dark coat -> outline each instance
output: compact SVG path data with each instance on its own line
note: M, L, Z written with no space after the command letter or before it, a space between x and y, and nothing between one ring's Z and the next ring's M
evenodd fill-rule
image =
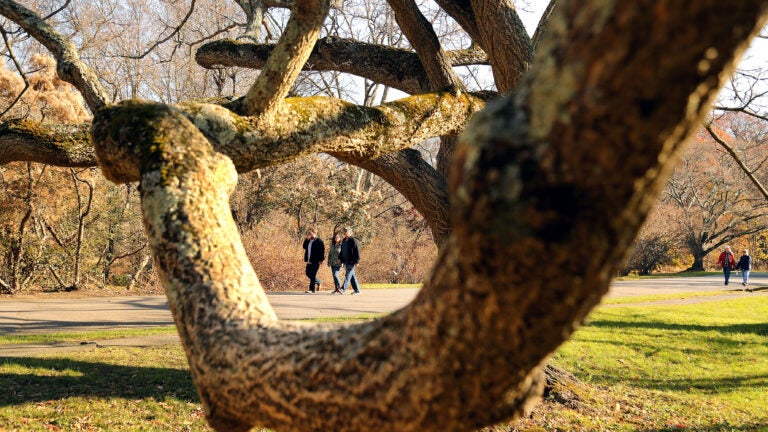
M348 265L357 265L360 259L359 250L359 244L358 240L353 237L349 237L342 240L341 252L339 257L342 263Z
M739 270L745 271L746 270L751 270L751 266L752 262L751 256L747 255L742 255L739 260L738 264L736 265L736 269Z
M308 245L310 240L305 239L303 244L304 254L304 261L311 263L319 263L325 260L325 249L323 241L317 236L314 241L310 252L311 256L307 257L307 251Z

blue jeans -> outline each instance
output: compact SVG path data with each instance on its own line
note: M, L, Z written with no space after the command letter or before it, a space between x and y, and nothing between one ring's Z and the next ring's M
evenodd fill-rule
M749 280L748 282L750 271L751 270L742 270L742 274L743 282L745 285L748 284Z
M317 283L318 288L322 281L316 277L319 269L319 263L312 263L306 265L306 275L309 279L309 292L315 292L315 286Z
M341 284L341 282L339 278L339 273L341 268L340 264L339 266L330 266L332 273L333 280L335 289L339 291Z
M731 269L730 267L726 265L727 266L723 267L724 279L725 285L728 285L731 271Z
M355 267L352 265L344 264L345 268L345 272L346 272L344 281L340 291L344 292L347 286L351 284L352 288L353 288L354 292L358 293L360 292L355 272Z

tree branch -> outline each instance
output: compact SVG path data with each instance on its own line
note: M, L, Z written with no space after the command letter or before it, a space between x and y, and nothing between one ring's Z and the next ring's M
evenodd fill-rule
M26 75L23 69L19 63L16 57L12 46L10 45L5 28L0 27L0 34L8 51L8 55L17 71L23 79L24 87L4 111L0 114L0 118L4 117L18 102L29 88L30 85Z
M441 135L460 133L474 113L483 108L485 100L471 94L432 93L415 96L373 107L356 106L337 99L319 97L309 98L290 98L276 111L285 121L275 125L250 117L242 117L218 105L195 103L180 104L176 108L197 125L218 151L230 157L240 173L287 161L304 154L315 152L329 152L341 157L348 153L348 160L375 159L384 154L411 147L426 139ZM58 166L81 167L95 166L96 162L88 132L90 124L58 126L28 120L0 123L0 165L15 161L34 161ZM133 181L139 179L136 170L122 173L121 181ZM152 107L153 103L127 102L127 106L141 106Z
M549 23L552 13L557 6L558 0L549 0L549 3L543 13L540 19L531 41L535 53L538 46L539 42L543 37L549 27Z
M48 49L57 61L57 71L60 78L68 82L80 91L92 112L96 111L107 104L109 100L108 94L103 88L94 72L80 60L77 50L73 43L59 33L32 11L11 0L0 0L0 13L20 26L29 34Z
M521 20L517 13L512 0L471 0L472 9L477 20L483 23L479 30L481 38L477 40L481 47L489 56L497 89L503 93L511 91L533 62L533 45Z
M768 191L762 184L759 179L756 178L754 174L741 159L734 149L713 130L711 124L707 124L706 129L715 142L723 148L730 154L732 158L753 184L764 198L768 201Z
M402 91L409 94L417 94L429 90L429 79L416 53L408 50L359 42L354 40L334 37L326 37L319 40L302 70L333 70L353 74ZM196 60L201 67L211 68L221 66L234 66L260 69L264 67L266 60L275 46L245 43L229 40L224 40L205 44L195 54ZM447 59L453 67L477 64L488 64L488 56L478 48L445 52Z
M90 123L75 125L57 125L28 120L14 120L0 123L0 165L15 161L22 161L37 162L56 166L77 167L95 166L95 160L89 132Z
M265 116L271 116L290 90L312 51L330 7L329 0L298 0L292 9L292 14L280 39L274 50L269 57L257 80L245 96L241 106L243 114L250 115L258 114Z
M414 149L405 149L397 152L387 154L375 159L360 158L353 154L347 153L328 153L340 160L365 169L379 176L396 189L422 214L429 225L436 245L441 245L446 241L450 232L450 227L448 214L449 202L446 181L444 177L422 158L420 153Z
M425 70L431 84L430 90L443 90L454 89L463 90L464 86L460 79L454 73L449 60L443 50L431 24L423 15L413 0L387 0L394 12L397 23L416 52Z
M128 55L124 57L136 60L144 58L158 47L166 42L172 38L179 33L189 19L193 13L195 9L196 0L191 0L189 8L186 14L178 25L174 27L173 31L167 36L161 39L157 40L148 48L144 52L140 54L134 55Z

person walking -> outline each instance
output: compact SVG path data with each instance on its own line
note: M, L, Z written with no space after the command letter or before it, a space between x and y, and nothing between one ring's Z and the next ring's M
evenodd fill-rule
M735 266L735 259L730 247L731 246L725 246L724 250L720 255L718 259L718 265L723 269L724 279L724 284L728 286L731 271Z
M320 290L322 281L317 278L319 267L324 261L325 257L325 249L323 241L317 237L317 232L313 227L307 231L306 237L303 243L304 255L304 260L306 264L306 269L305 273L309 280L309 288L305 293L314 293Z
M335 233L330 242L327 260L327 265L330 267L334 284L334 290L331 294L343 294L341 290L341 283L339 278L339 274L342 264L340 257L342 240L340 234Z
M353 295L360 294L360 290L356 276L355 270L359 263L360 258L359 253L359 243L357 239L352 236L352 229L346 226L343 230L344 237L341 244L340 259L345 268L345 278L341 287L341 292L344 293L348 285L351 285L353 289Z
M747 249L743 249L743 253L738 262L736 266L736 269L741 271L743 280L742 284L745 290L752 292L751 288L746 288L749 283L749 276L751 269L752 263L752 259Z

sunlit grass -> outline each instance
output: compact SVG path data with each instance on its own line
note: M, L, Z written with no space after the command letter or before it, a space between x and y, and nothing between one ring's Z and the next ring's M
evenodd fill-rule
M625 304L646 303L673 300L682 300L718 296L726 294L737 294L732 291L709 291L707 292L686 292L667 294L654 294L648 295L626 296L606 298L602 300L601 304L606 305L618 305Z
M79 332L62 332L43 334L17 335L4 335L0 336L0 345L13 344L45 344L65 342L73 342L97 340L119 339L129 337L136 337L174 334L178 333L174 325L142 328L132 328L108 330L87 331Z

